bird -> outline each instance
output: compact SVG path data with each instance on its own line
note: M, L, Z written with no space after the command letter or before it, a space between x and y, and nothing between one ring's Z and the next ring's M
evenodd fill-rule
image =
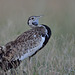
M0 67L5 71L6 71L13 68L17 68L20 64L25 58L29 58L29 59L33 56L39 51L43 48L44 48L44 47L48 42L50 38L52 33L50 27L48 27L48 26L43 24L39 24L39 19L43 16L30 16L28 19L27 23L30 27L32 29L28 29L30 30L24 32L14 40L9 42L3 46L0 46Z

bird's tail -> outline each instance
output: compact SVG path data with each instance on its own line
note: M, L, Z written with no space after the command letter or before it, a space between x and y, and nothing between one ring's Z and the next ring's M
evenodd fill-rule
M0 68L5 71L10 70L8 69L16 68L20 65L21 61L19 60L9 61L7 60L3 57L5 53L5 52L4 48L5 50L4 46L0 46Z
M6 61L3 60L0 64L1 69L5 71L7 71L13 68L17 68L20 64L22 62L18 60L12 61L10 62Z

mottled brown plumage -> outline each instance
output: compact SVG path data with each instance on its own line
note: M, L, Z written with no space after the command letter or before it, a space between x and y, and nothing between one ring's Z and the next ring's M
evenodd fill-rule
M28 50L32 49L33 51L33 48L39 45L42 39L41 36L46 33L45 30L45 28L43 27L39 27L41 28L37 27L32 29L28 31L27 31L22 34L14 41L12 41L8 43L5 45L6 49L6 54L5 52L4 58L9 61L15 60L18 59L24 54L28 52Z

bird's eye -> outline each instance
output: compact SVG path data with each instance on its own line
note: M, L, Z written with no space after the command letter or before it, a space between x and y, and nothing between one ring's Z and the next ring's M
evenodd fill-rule
M30 18L33 20L35 18Z

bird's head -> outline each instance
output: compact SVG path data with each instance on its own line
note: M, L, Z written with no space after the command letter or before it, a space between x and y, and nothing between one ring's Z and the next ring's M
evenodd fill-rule
M39 23L39 18L43 16L30 16L28 20L28 22L27 22L30 27L37 27Z

